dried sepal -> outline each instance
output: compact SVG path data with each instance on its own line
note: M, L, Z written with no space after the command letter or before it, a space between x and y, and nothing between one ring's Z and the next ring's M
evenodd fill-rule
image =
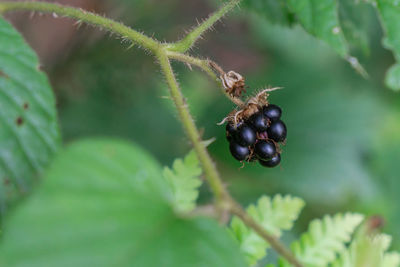
M246 93L245 84L245 79L239 74L233 71L228 71L230 72L221 74L220 78L225 89L228 94L234 97L239 97L243 94L241 93Z

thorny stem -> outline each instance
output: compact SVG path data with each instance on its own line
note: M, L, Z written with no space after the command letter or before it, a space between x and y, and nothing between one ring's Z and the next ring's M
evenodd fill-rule
M218 81L217 77L209 65L210 61L196 58L180 53L188 50L203 33L230 10L234 8L241 0L231 0L190 33L183 39L175 44L163 45L159 42L122 24L90 12L79 9L43 2L0 2L0 15L9 11L25 10L52 13L60 16L72 18L111 31L151 52L157 58L170 89L171 96L174 102L184 129L192 144L200 161L208 182L216 198L217 209L222 212L227 210L238 216L245 224L256 232L272 246L275 250L296 267L302 266L285 246L273 235L267 232L263 227L253 220L243 209L230 195L223 184L222 180L206 148L201 141L201 137L193 120L175 77L169 59L173 59L197 66L206 72L213 80ZM244 103L231 98L233 102L240 106Z

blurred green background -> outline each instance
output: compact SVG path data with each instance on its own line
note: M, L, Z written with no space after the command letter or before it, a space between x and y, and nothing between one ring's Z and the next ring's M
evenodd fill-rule
M394 235L395 246L400 249L400 206L400 96L383 86L384 73L394 61L392 54L381 46L382 33L375 11L367 8L364 19L368 35L368 48L354 49L353 54L357 56L370 75L368 80L361 77L328 46L312 37L298 26L288 27L270 23L266 19L244 9L238 10L216 26L192 51L193 55L212 58L227 70L234 70L245 75L250 94L268 86L281 86L285 89L272 93L270 102L280 105L284 109L283 119L288 127L288 139L281 166L273 170L250 164L243 167L230 156L223 126L216 126L234 107L205 74L196 69L191 70L181 63L174 63L178 78L198 126L204 130L204 138L217 137L209 149L233 195L244 204L252 203L262 194L288 193L306 199L307 205L300 218L297 230L304 230L309 220L323 215L347 210L380 215L386 220L384 231ZM153 59L138 49L132 48L104 32L85 26L78 27L68 20L55 20L49 16L29 18L26 14L8 16L40 56L43 68L49 75L56 96L63 139L68 141L87 136L112 136L131 140L148 150L163 164L170 165L174 158L183 156L190 148L179 123L168 94L164 79ZM79 6L112 17L161 40L173 41L183 36L185 31L216 8L218 1L192 0L134 0L103 1L76 0L56 2ZM210 192L203 187L200 202L209 202Z

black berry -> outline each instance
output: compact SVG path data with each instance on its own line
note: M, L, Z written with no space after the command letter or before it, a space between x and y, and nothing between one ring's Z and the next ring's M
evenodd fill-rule
M241 145L244 146L249 146L254 144L256 140L256 134L254 130L250 127L247 125L241 125L243 126L239 127L237 132L235 140Z
M265 141L264 140L257 142L255 145L255 152L258 157L263 160L268 160L272 158L276 155L277 151L275 145L272 141Z
M226 137L230 144L230 151L233 157L241 162L245 161L250 162L255 161L259 161L262 166L269 167L274 167L280 164L281 160L280 147L279 143L286 140L287 132L286 126L281 119L282 111L280 107L276 105L265 105L260 109L259 103L258 106L247 107L243 109L243 116L234 119L237 124L230 120L226 126ZM253 107L257 109L255 113ZM252 116L248 116L249 112Z
M233 124L232 123L228 123L226 126L226 137L228 141L231 141L236 134L237 130Z
M268 118L264 116L262 112L261 112L254 114L251 118L251 123L254 128L258 132L263 132L267 130L268 126Z
M269 160L265 161L263 160L259 160L259 161L262 166L271 168L276 166L280 164L281 158L280 154L278 152L276 155Z
M230 143L230 151L233 157L238 160L240 161L244 160L249 156L250 152L249 148L246 146L242 146L233 141L231 142Z
M280 107L276 105L271 104L269 105L264 107L263 112L264 116L265 116L271 120L274 121L279 120L281 116L282 112L281 108Z
M280 120L272 122L267 131L268 137L268 138L273 140L277 142L281 142L285 140L287 135L287 129L285 124Z

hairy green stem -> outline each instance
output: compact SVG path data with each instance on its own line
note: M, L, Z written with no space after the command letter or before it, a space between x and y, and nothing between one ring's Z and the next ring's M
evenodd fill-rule
M159 49L160 45L157 41L143 34L128 27L123 24L101 16L81 9L63 6L58 4L54 4L43 2L9 2L0 2L0 13L3 13L11 11L22 10L50 13L58 16L67 17L99 27L110 31L119 35L123 38L125 38L138 45L153 52L153 53Z
M175 43L166 45L167 49L171 51L184 53L188 51L196 42L202 35L203 33L212 28L214 24L218 21L225 15L239 4L241 0L231 0L225 4L218 10L214 13L209 16L209 17L196 27L181 40Z
M241 218L246 225L254 230L263 238L279 253L287 260L297 267L302 266L277 238L269 233L260 225L255 222L237 202L233 199L225 188L218 172L206 148L201 141L201 137L193 120L172 69L169 59L175 59L190 64L196 65L206 72L213 80L218 81L217 77L209 65L210 60L204 60L196 58L180 53L188 50L200 36L225 14L241 1L239 0L232 0L216 12L179 42L167 45L162 45L157 41L120 23L114 21L84 10L43 2L0 2L0 14L10 11L24 10L51 13L64 17L68 17L83 22L106 29L125 38L151 52L156 56L169 86L171 96L174 102L184 129L192 144L200 161L208 182L217 200L217 208L221 211L227 210Z
M200 135L188 109L185 99L182 94L174 74L167 55L163 50L156 55L162 71L166 78L167 83L169 86L171 95L176 107L184 129L192 144L198 156L206 176L217 200L223 200L227 193L223 185L218 172L205 147L202 143Z

